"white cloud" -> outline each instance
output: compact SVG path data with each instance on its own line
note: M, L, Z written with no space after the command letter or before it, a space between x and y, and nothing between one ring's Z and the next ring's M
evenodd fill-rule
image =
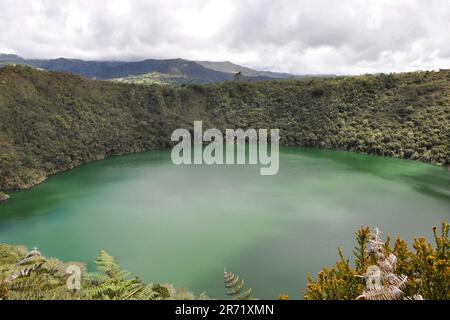
M149 58L172 58L179 57L196 60L229 60L256 68L297 73L328 73L351 74L371 72L386 72L425 69L450 68L450 0L276 0L96 0L33 0L0 0L0 52L14 53L30 58L53 58L62 56L86 59L116 59L135 60Z

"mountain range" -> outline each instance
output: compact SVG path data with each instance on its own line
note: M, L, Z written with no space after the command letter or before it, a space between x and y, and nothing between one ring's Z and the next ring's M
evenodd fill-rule
M209 83L217 83L235 80L236 74L240 73L239 78L240 81L248 81L277 80L309 77L283 73L279 73L267 71L259 71L228 62L193 61L182 59L169 59L165 60L149 59L141 61L130 62L124 61L87 61L76 59L59 58L55 59L25 59L17 55L11 54L0 54L0 66L15 64L25 65L50 71L55 71L76 74L90 79L109 80L121 82L149 84L155 83L166 84Z

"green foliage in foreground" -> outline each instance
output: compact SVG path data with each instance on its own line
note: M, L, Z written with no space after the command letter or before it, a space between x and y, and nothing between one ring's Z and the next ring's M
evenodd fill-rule
M412 245L415 251L409 251L407 243L399 237L391 247L389 236L386 242L381 241L378 232L375 240L379 248L375 251L369 247L374 243L369 227L361 228L356 234L357 245L354 250L355 260L355 267L351 266L349 260L344 258L343 252L339 250L340 260L332 268L324 268L319 272L316 281L309 275L305 299L318 300L383 299L399 299L403 298L439 300L450 300L450 254L449 223L443 223L440 234L433 227L435 246L431 245L423 238L415 239ZM0 299L31 299L35 300L52 299L70 299L137 300L174 299L179 300L210 299L203 293L197 297L184 289L176 289L172 285L146 284L120 268L115 258L102 250L96 260L97 272L87 272L82 263L65 263L53 258L44 258L36 248L29 253L25 247L5 244L0 244ZM235 299L251 299L252 289L244 290L244 281L235 274L224 270L224 282L228 295ZM380 290L371 291L362 275L367 274L369 266L377 265L383 270ZM77 265L81 270L81 288L69 290L67 285L70 275L67 267ZM288 296L280 294L279 299L286 300Z
M0 244L0 299L15 300L48 300L53 299L64 300L68 299L121 300L148 300L171 299L195 299L194 295L182 289L177 289L170 285L147 284L120 268L115 258L102 250L96 261L98 271L93 273L87 271L83 264L75 262L64 263L57 259L44 257L35 249L28 254L26 247ZM67 283L74 283L70 280L71 274L67 273L69 266L79 266L81 272L81 283L80 290L68 288ZM204 294L199 298L205 298Z
M396 259L395 274L407 276L407 282L402 290L405 295L413 297L419 294L426 300L450 300L450 254L449 223L443 223L440 235L435 227L433 229L435 245L427 243L425 238L415 239L412 244L414 250L410 251L406 242L400 238L396 239L392 247L389 236L384 244L384 255L394 254ZM339 260L333 267L321 269L315 280L309 275L307 288L304 298L308 300L347 300L359 298L365 289L365 283L360 276L365 274L369 266L377 264L377 254L368 250L370 239L370 229L366 227L360 229L356 234L357 244L353 252L355 258L354 263L355 267L351 266L349 260L345 258L343 252L339 249Z
M151 85L147 86L89 80L73 75L35 70L27 67L9 66L0 69L0 191L32 187L52 174L92 161L111 156L171 146L170 135L175 128L192 128L194 120L203 120L205 128L243 128L279 128L281 145L339 149L448 165L450 156L450 71L428 72L350 77L259 82L255 83L231 82L221 84L172 86Z

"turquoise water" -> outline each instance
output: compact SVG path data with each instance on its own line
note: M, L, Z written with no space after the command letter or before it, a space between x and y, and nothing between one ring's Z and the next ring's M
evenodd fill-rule
M259 176L259 166L174 166L170 160L170 149L112 158L89 164L52 177L36 188L11 194L10 200L0 205L0 242L38 246L45 256L54 256L66 261L83 261L91 263L102 248L117 257L122 267L138 275L142 280L174 284L199 294L203 291L215 298L224 297L223 268L234 270L244 278L256 297L272 299L283 293L299 299L303 296L308 272L315 275L321 267L335 264L338 245L350 256L354 241L354 232L361 226L379 227L384 234L409 240L422 235L432 240L431 226L450 220L450 173L443 168L416 162L343 152L281 147L279 174L274 176Z

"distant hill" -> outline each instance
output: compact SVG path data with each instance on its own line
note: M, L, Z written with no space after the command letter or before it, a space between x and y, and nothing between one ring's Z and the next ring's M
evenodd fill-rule
M0 63L11 63L23 61L24 60L20 57L16 55L12 54L6 54L0 53Z
M304 76L295 76L291 74L285 73L279 73L267 71L260 71L254 70L250 68L238 65L228 61L221 62L199 61L195 61L206 68L221 72L230 73L237 74L235 73L241 72L243 76L254 77L263 77L279 79L287 79L295 77L295 78L306 77Z
M45 60L25 59L19 56L10 54L0 54L0 65L7 65L16 64L25 65L50 71L55 71L76 74L90 79L109 80L114 80L122 82L147 84L152 83L172 84L193 83L211 83L224 82L234 80L236 73L241 72L240 81L254 81L295 78L301 78L306 76L295 76L289 74L255 70L228 62L213 62L203 61L199 62L180 59L174 59L162 60L150 59L136 62L114 61L87 61L76 59L70 59L62 58Z

